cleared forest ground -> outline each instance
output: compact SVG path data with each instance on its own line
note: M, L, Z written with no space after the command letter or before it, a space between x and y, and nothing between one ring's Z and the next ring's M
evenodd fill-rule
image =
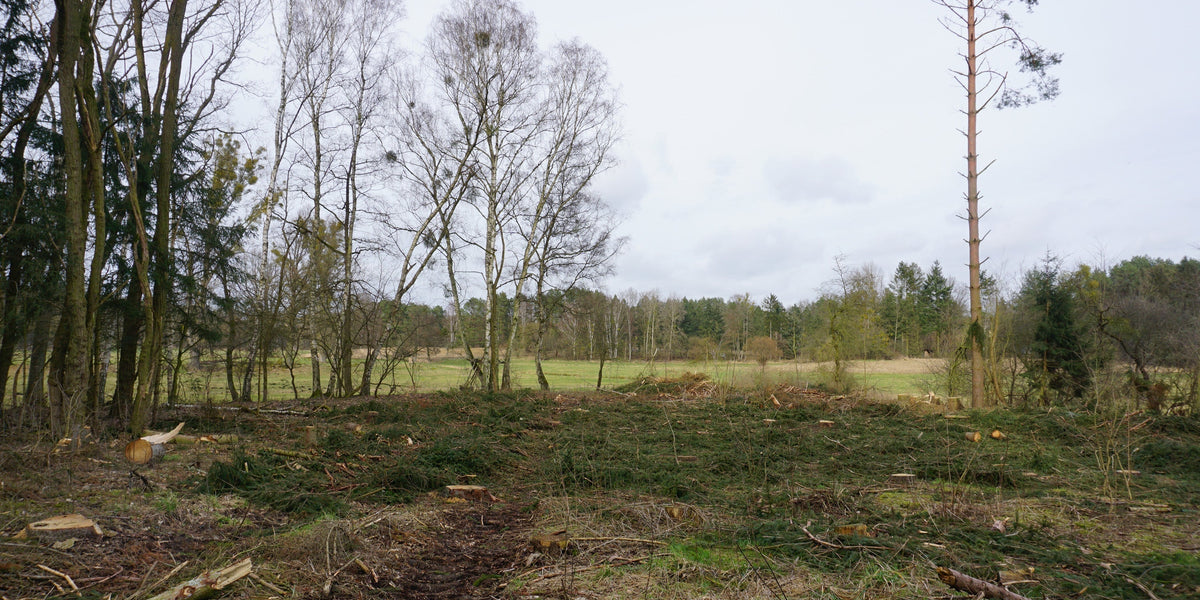
M508 396L437 394L164 411L155 426L164 430L184 421L184 434L222 436L171 447L155 464L135 470L122 458L123 439L89 439L78 451L35 437L7 436L1 444L0 594L5 598L149 598L200 574L250 557L254 570L221 592L220 598L967 598L938 581L935 567L948 567L984 580L1013 582L1010 589L1029 598L1195 598L1200 592L1200 418L1138 414L1104 415L1066 410L946 414L842 397L789 385L739 392L695 377L648 381L612 392ZM72 512L94 519L102 532L63 539L20 538L27 523ZM474 500L446 496L446 484L486 485L488 493Z

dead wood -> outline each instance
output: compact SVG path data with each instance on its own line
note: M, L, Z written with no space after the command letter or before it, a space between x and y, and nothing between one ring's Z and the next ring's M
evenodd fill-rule
M165 445L175 439L186 424L181 422L170 432L148 434L130 442L124 447L124 455L126 459L135 464L144 465L149 463L165 454Z
M144 438L139 438L128 443L124 449L124 456L130 462L137 465L146 465L165 454L165 445L161 443L153 443L148 441Z
M1028 598L1007 589L1000 585L992 583L969 576L955 570L943 567L938 567L937 572L939 579L951 588L968 593L999 600L1029 600Z
M665 542L654 540L636 538L620 537L576 537L571 540L578 542L621 542L638 543L651 545L664 546L669 545Z
M801 527L801 531L814 542L821 546L834 549L847 550L861 550L865 549L880 550L887 550L888 548L880 546L862 545L845 545L827 541L820 538L808 531L807 526Z
M265 451L280 456L299 459L307 459L312 457L309 453L291 450L276 448L266 448Z
M36 564L37 567L47 572L62 578L70 585L72 591L76 592L77 595L80 589L69 575L41 564Z
M162 433L144 435L140 438L152 444L164 444L169 442L179 435L180 432L185 425L185 422L180 422L174 429L168 432Z
M206 571L197 577L176 586L155 596L149 600L203 600L214 596L236 581L251 573L252 563L250 557L218 571Z

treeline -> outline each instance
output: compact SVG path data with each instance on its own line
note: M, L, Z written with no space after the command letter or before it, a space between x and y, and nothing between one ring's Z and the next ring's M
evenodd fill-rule
M556 295L552 314L554 325L543 340L543 354L553 358L596 360L601 357L633 361L658 360L754 360L750 342L756 338L770 339L779 358L826 362L839 356L849 359L944 355L958 344L966 310L955 294L955 283L947 278L937 262L924 270L916 264L902 263L890 284L873 266L850 271L816 301L784 305L774 294L760 300L745 294L727 298L688 298L630 291L614 296L582 288ZM457 330L472 343L482 342L483 303L475 298L465 304L459 318L446 313L444 330ZM517 320L516 336L524 349L533 355L530 312L505 295L504 311L525 316ZM760 342L759 349L771 347Z
M629 291L615 296L588 290L572 290L555 298L552 329L544 336L543 354L556 358L596 360L600 358L639 361L687 359L697 361L781 359L830 362L835 385L844 384L845 360L933 357L945 359L945 366L936 374L942 393L966 395L970 386L966 352L967 316L961 286L946 276L938 262L925 267L902 261L887 279L874 265L852 268L838 262L835 276L817 300L784 306L774 294L758 301L748 296L690 299ZM1005 289L985 274L983 281L985 316L982 337L987 367L987 394L1008 405L1135 400L1157 409L1173 403L1196 406L1200 387L1200 261L1134 257L1105 269L1082 265L1066 270L1059 259L1048 256ZM458 316L442 312L427 343L446 343L453 331L468 345L482 340L482 302L472 299ZM505 312L518 315L513 334L532 355L531 322L523 303L502 298Z

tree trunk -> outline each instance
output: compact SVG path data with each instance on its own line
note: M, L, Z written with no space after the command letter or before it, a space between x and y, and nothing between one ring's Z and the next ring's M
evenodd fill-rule
M18 244L14 244L9 248L8 259L9 267L5 284L3 298L0 302L0 316L3 320L2 337L0 341L0 405L7 389L9 373L18 340L24 336L26 327L22 326L25 320L21 318L22 306L20 300L24 255Z
M137 281L132 281L127 294L118 351L117 380L110 412L110 416L118 418L122 422L126 422L130 417L137 372L137 354L142 325L142 314L140 309L141 297L141 288Z
M25 399L25 406L40 406L44 401L44 388L46 357L48 347L53 316L50 311L43 310L39 315L34 325L31 344L28 373L26 378Z
M50 385L50 431L56 437L66 437L81 422L80 405L87 391L88 349L87 313L85 271L88 225L84 176L83 138L77 118L78 94L78 67L82 46L90 44L90 15L92 5L90 1L60 0L56 4L57 52L59 59L59 105L61 109L61 129L63 141L63 168L65 173L64 220L66 250L64 299L51 362L53 366ZM83 73L84 77L90 78L92 73Z
M363 396L371 395L371 387L373 368L378 356L379 350L378 346L374 346L369 349L366 357L364 361L364 367L358 391L358 395Z
M977 53L976 10L978 0L966 0L967 52L966 58L967 66L966 76L967 82L967 168L966 175L968 187L967 196L969 237L969 289L970 321L967 338L971 354L971 390L973 406L980 407L992 406L985 391L985 367L982 349L984 332L982 320L981 279L979 212L977 133L978 101L977 79L978 57Z
M184 49L183 28L187 7L187 0L170 0L164 41L162 51L169 58L157 160L155 167L156 204L155 225L153 236L152 265L153 285L145 327L139 371L139 384L130 421L130 430L136 434L147 425L159 384L167 298L170 291L170 248L169 244L172 184L178 120L178 99Z

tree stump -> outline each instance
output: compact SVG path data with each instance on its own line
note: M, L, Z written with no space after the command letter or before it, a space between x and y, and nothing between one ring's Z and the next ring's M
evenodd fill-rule
M486 487L477 485L446 485L445 492L448 497L461 498L466 500L481 501L491 497Z
M24 535L42 541L58 541L69 538L93 535L100 536L104 534L94 521L79 514L69 514L52 517L28 524L23 531Z
M536 551L548 554L560 554L566 551L570 544L570 535L564 530L551 533L534 534L530 539L530 546Z

